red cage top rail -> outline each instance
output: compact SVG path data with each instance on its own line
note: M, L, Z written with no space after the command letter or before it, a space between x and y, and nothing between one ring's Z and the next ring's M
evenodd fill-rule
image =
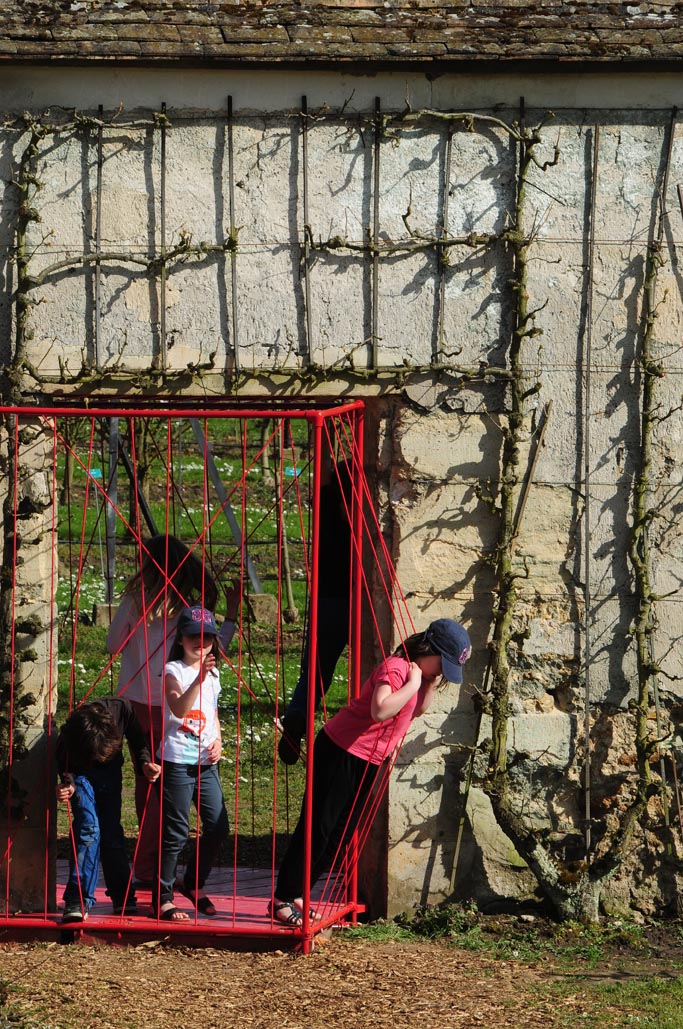
M21 417L40 416L104 418L118 417L125 418L168 419L195 417L203 419L296 419L313 420L330 418L364 409L365 405L361 399L329 407L299 408L301 407L270 409L266 407L244 408L162 408L158 406L154 409L147 407L140 408L112 407L92 407L85 403L80 407L40 405L22 406L0 406L0 414L13 414Z

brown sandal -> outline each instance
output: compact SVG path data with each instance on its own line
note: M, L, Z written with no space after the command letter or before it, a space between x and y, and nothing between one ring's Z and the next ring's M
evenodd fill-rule
M183 883L178 883L175 887L179 893L191 902L198 912L209 917L214 917L217 913L216 907L208 896L204 896L197 899L195 897L195 891L188 887Z

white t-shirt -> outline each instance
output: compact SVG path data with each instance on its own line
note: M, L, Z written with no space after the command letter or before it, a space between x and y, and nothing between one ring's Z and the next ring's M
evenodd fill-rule
M163 750L160 746L157 756L165 761L181 764L210 764L208 748L218 737L217 703L220 691L220 683L217 670L212 669L202 682L195 705L182 719L174 716L166 700L164 710L164 729ZM164 675L170 675L181 684L183 694L198 676L198 669L191 667L180 660L166 663Z

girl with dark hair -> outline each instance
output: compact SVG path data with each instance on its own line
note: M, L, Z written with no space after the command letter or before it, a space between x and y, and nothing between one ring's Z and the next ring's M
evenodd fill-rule
M174 887L191 901L198 912L212 917L217 911L203 888L219 846L229 833L229 824L217 770L222 751L221 732L217 711L220 683L216 666L218 658L217 629L213 614L202 607L191 607L181 612L176 635L165 670L165 693L166 705L163 742L160 749L162 764L162 841L158 885L153 894L153 909L160 919L167 921L186 921L190 916L173 905ZM179 856L189 837L190 808L193 801L201 819L202 831L198 849L193 848L181 885L175 886Z
M131 702L137 718L154 751L162 736L162 715L164 699L163 675L169 642L175 632L180 612L188 605L199 602L214 610L217 598L216 584L198 556L173 535L156 535L143 544L144 555L140 569L127 583L107 635L107 648L110 654L122 653L117 693ZM140 830L135 859L135 878L141 883L150 883L157 877L160 815L158 798L143 776L137 775L135 786L135 803ZM239 593L233 589L227 594L228 612L221 633L222 646L226 649L233 633Z
M400 645L392 656L383 661L363 685L357 698L331 718L317 735L314 748L310 887L314 885L325 866L334 845L354 830L382 764L400 744L413 719L429 709L437 686L442 679L462 683L462 667L470 656L471 646L468 632L458 623L449 619L438 619L423 632L411 636ZM271 917L293 927L301 927L303 920L304 850L304 813L307 799L304 795L300 817L282 862L270 908Z

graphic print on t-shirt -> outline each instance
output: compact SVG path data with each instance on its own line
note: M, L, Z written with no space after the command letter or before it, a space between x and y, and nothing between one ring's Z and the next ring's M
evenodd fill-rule
M204 713L201 709L192 709L184 716L182 724L178 731L199 739L201 733L206 729L206 717Z

